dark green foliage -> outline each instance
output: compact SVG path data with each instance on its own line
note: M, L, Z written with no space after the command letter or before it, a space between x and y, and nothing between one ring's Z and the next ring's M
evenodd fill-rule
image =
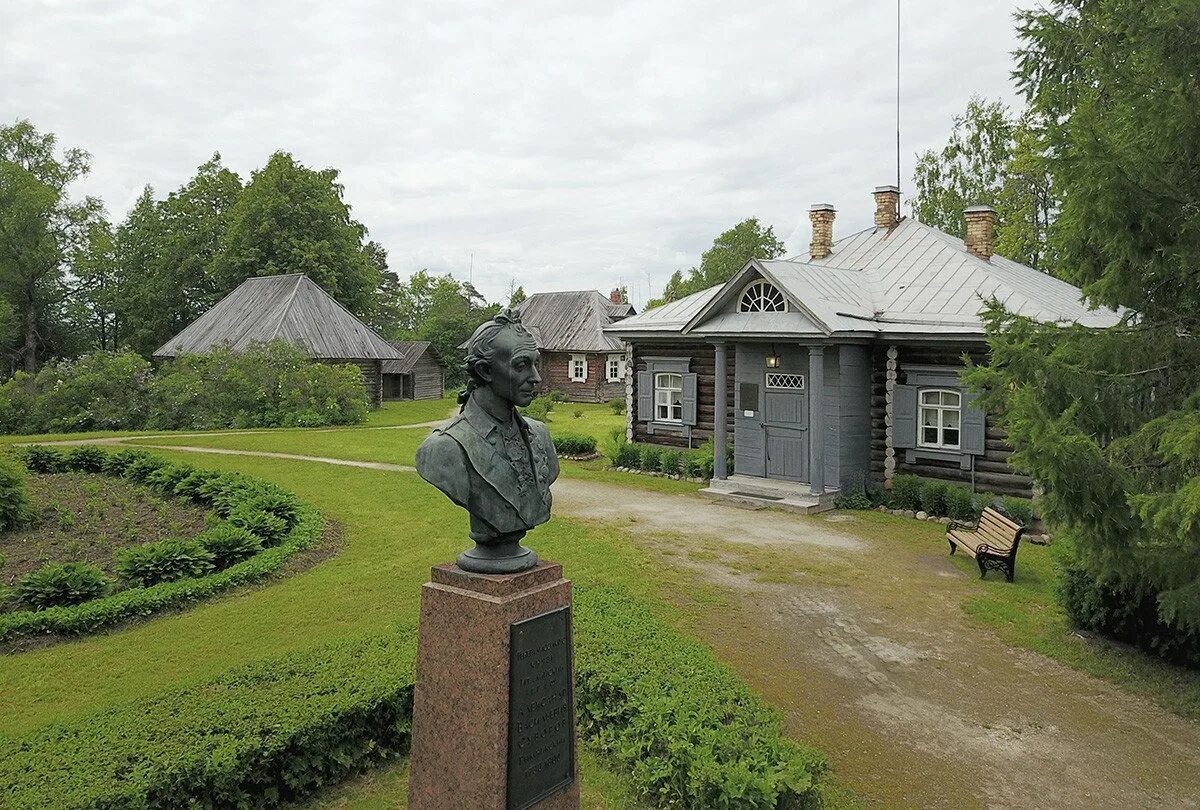
M526 407L519 409L522 414L528 418L543 422L547 421L549 413L553 410L555 402L550 396L542 395L537 397Z
M167 460L157 457L148 455L134 461L126 467L122 473L123 477L135 483L147 483L151 475L168 464Z
M597 443L595 437L589 435L573 434L563 434L552 437L557 454L579 456L592 454L596 452Z
M1085 569L1077 565L1069 565L1063 570L1059 585L1059 597L1069 617L1078 626L1138 647L1172 662L1195 669L1200 669L1200 633L1180 629L1163 622L1160 617L1155 594L1151 591L1130 589L1111 584L1101 584Z
M74 360L51 361L32 376L21 373L0 386L0 433L45 433L99 430L126 430L140 427L145 424L147 403L145 392L152 374L150 364L136 354L97 351Z
M104 474L123 476L126 469L135 462L149 457L150 454L145 451L132 449L122 449L107 455L102 467Z
M1028 526L1033 522L1033 506L1030 500L1022 498L1010 496L1005 496L1001 498L1002 507L1002 511L1006 513L1010 518L1021 525Z
M48 563L20 579L17 586L17 592L21 599L38 609L74 605L102 596L110 583L102 570L94 565L82 562Z
M290 531L298 520L300 509L299 500L292 494L272 486L250 489L244 506L251 509L255 509L274 516L283 521L286 527Z
M609 400L608 404L613 414L623 414L626 410L626 401L624 397L615 397Z
M213 557L198 540L167 539L153 543L122 549L115 554L115 569L125 580L144 587L188 577L199 577L213 570Z
M685 475L691 478L701 478L710 477L708 470L708 466L711 462L711 456L706 454L703 450L693 450L684 454L683 462L683 471Z
M264 547L272 547L279 544L287 534L288 528L286 521L275 515L257 508L248 503L231 510L228 519L231 525L244 529L259 538Z
M608 459L611 464L619 466L617 460L629 443L624 429L617 428L611 430L603 440L599 447L601 453Z
M652 806L688 808L794 808L817 805L816 784L826 765L819 753L783 737L781 717L752 692L702 644L657 621L651 610L617 589L582 587L577 590L576 640L578 724L582 737L627 768L636 791Z
M664 450L659 459L659 471L667 475L677 475L680 473L682 460L682 453L674 450Z
M166 364L149 386L150 412L147 426L158 429L197 429L300 426L300 421L310 424L355 424L364 421L369 410L360 372L355 366L318 363L310 359L302 350L282 339L233 352L221 347L202 355L184 355Z
M611 457L613 465L630 469L634 469L639 467L641 458L640 450L637 445L626 442L619 447L615 455Z
M836 501L836 505L838 509L861 510L871 509L873 505L867 493L863 478L859 475L855 480L848 483L842 489Z
M251 557L263 549L263 544L259 538L245 529L228 523L222 523L198 535L196 539L212 556L213 565L218 571Z
M1200 63L1200 18L1193 3L1122 0L1057 0L1019 14L1018 84L1033 112L1056 125L1044 129L1042 146L1060 202L1050 235L1064 277L1083 288L1093 303L1126 306L1138 314L1110 330L1037 323L1005 312L998 303L986 315L990 353L988 364L968 371L967 380L1015 448L1011 463L1046 488L1038 506L1057 537L1075 548L1078 567L1116 593L1143 595L1157 607L1159 621L1186 636L1200 631L1200 340L1200 121L1195 89Z
M194 468L189 465L166 465L155 470L146 476L144 483L153 490L165 494L174 494L177 484L193 472Z
M57 448L35 445L20 448L16 451L29 471L35 473L55 473L67 470L65 455Z
M943 481L924 481L921 488L921 509L931 516L943 516L947 514L947 492L950 486Z
M208 482L221 474L218 472L199 470L193 470L175 484L174 494L199 502L204 500L200 495L200 489Z
M267 807L298 799L408 750L415 665L415 636L410 632L331 645L234 669L210 681L113 708L82 722L56 724L13 741L0 740L0 793L5 807L20 810L50 807L100 808Z
M18 461L0 456L0 531L5 531L26 522L29 517L29 498L26 468Z
M548 398L554 403L563 403L568 401L568 397L562 390L554 389L547 393Z
M981 510L976 508L975 499L971 492L963 487L952 486L947 489L945 496L946 510L945 515L956 521L971 522L977 520Z
M65 466L69 469L84 472L96 473L102 472L107 455L101 448L91 445L82 445L68 451L65 460Z
M891 496L893 505L899 509L918 510L922 508L921 500L922 484L921 480L916 476L908 474L896 474L892 480Z
M639 466L644 471L651 471L658 472L661 468L661 459L663 452L663 448L655 445L646 444L640 446L639 461Z

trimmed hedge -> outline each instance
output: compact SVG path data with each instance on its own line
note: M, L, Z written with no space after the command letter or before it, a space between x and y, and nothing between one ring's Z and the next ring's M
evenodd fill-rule
M409 749L416 634L407 628L393 635L329 645L241 667L213 680L47 727L15 740L0 740L0 806L16 808L272 806L295 799ZM582 738L629 768L636 792L657 806L685 808L789 808L815 806L824 760L817 752L782 736L780 715L755 695L701 643L658 621L647 606L615 587L575 587L576 684L579 728Z
M278 544L227 568L195 578L190 577L143 587L134 587L75 605L0 614L0 642L40 634L58 633L67 635L84 634L123 620L153 614L163 609L205 599L231 588L261 580L278 570L291 555L320 541L325 525L320 513L273 484L241 474L199 471L185 465L173 465L144 451L127 449L107 454L101 465L105 473L143 482L154 476L177 481L175 489L187 482L192 501L217 508L215 497L231 509L270 495L268 502L293 512L296 521ZM65 471L79 458L50 447L31 446L17 449L18 455L55 471ZM286 522L272 513L262 512L276 529ZM177 475L180 467L187 471Z
M237 668L211 681L127 704L71 722L55 724L13 741L0 739L0 806L8 808L102 808L263 807L299 798L408 749L415 664L415 636L411 633L331 645Z
M601 751L630 768L633 786L641 796L655 806L690 808L792 808L818 805L817 784L827 766L820 752L783 737L781 715L748 689L730 668L717 661L706 646L655 619L651 610L616 588L577 586L575 619L577 708L580 734Z
M553 437L553 443L558 454L576 456L589 455L596 452L597 444L595 436L566 433Z

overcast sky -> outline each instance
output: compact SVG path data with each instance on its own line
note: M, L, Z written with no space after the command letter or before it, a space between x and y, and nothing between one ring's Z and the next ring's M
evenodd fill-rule
M94 154L93 172L78 190L100 196L119 220L147 182L160 198L186 181L215 150L245 179L276 149L288 150L307 166L339 168L354 214L389 251L390 265L403 276L423 267L468 277L492 300L505 296L513 277L529 291L612 287L624 281L638 305L675 270L692 266L718 233L748 216L759 216L796 252L808 246L808 205L828 201L838 208L835 237L871 224L873 187L895 178L895 4L890 0L711 2L331 2L227 1L3 0L0 9L0 121L23 118ZM1014 36L1009 2L903 0L902 189L909 192L915 152L944 143L950 122L972 93L1015 102L1009 75Z

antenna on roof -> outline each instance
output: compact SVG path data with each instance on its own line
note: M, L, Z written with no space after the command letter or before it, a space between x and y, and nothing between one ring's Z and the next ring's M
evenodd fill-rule
M901 42L901 29L900 25L901 17L901 0L897 0L896 33L896 185L898 190L901 185L901 146L900 123L900 108L901 98L900 94Z

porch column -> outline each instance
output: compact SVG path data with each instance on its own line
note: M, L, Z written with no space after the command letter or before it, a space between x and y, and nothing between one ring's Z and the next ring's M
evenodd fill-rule
M714 419L714 479L723 480L727 478L727 347L724 341L715 341Z
M824 495L824 445L825 441L824 420L824 346L809 346L809 432L810 436L809 463L810 493L814 495Z

